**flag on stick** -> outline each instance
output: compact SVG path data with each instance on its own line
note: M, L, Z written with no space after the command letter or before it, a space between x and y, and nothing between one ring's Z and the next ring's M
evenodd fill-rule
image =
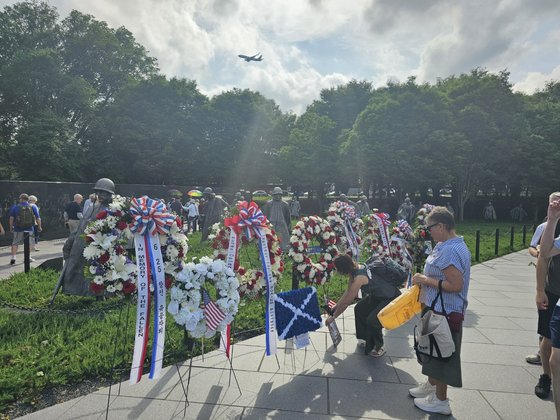
M207 327L211 330L216 330L219 324L224 320L226 316L218 306L211 299L207 291L203 289L202 294L204 305L203 311L206 321Z

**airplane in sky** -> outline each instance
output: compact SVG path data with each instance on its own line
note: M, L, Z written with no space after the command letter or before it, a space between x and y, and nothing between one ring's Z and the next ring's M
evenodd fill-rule
M247 62L254 61L259 61L257 62L263 61L263 57L262 54L258 53L252 56L249 56L241 54L238 55L239 58L241 58Z

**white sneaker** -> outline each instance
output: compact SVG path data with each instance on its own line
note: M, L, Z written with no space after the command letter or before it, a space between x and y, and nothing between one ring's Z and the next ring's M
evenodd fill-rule
M415 406L424 411L431 413L435 413L445 415L451 415L451 409L449 403L449 398L443 401L438 399L435 393L433 393L423 398L415 398L414 401Z
M414 388L409 389L409 392L410 396L417 398L422 398L427 396L433 393L435 393L436 389L436 385L431 385L429 381L426 381L426 382Z
M357 346L361 347L365 347L366 343L366 341L362 339L357 339Z

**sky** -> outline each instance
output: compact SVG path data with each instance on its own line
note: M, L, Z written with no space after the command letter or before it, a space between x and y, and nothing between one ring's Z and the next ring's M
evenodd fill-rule
M481 67L493 72L508 70L514 90L529 93L544 87L547 81L560 80L560 0L259 0L48 0L64 18L73 9L92 15L114 27L125 26L158 62L160 70L169 77L182 77L195 80L203 93L212 96L235 87L257 91L276 102L284 112L302 113L320 94L321 90L343 84L353 79L370 81L374 87L384 86L389 81L402 82L415 75L418 82L434 83L437 79L468 72L474 68ZM260 52L265 59L261 62L246 62L238 58L238 54L252 55ZM16 3L9 0L0 0L0 6Z

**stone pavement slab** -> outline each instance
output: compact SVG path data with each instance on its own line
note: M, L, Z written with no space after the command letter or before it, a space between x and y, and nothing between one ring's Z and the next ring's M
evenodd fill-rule
M378 360L364 355L355 340L352 308L337 323L344 338L337 348L333 347L324 327L311 334L312 345L305 349L295 349L290 341L280 342L277 357L264 357L264 336L255 337L234 346L233 365L236 371L234 376L224 355L216 352L192 359L193 368L189 371L189 361L165 368L159 381L151 381L146 378L132 387L125 382L112 388L108 419L172 419L176 418L227 419L257 419L266 418L291 419L310 418L427 419L450 418L445 416L429 415L415 408L407 390L424 379L412 348L414 320L395 330L385 332L386 355ZM537 350L536 311L534 304L534 267L528 265L533 260L525 250L472 267L469 310L465 319L462 350L463 389L450 388L449 396L454 419L550 419L556 416L552 400L541 400L532 393L542 368L526 364L525 356ZM104 419L109 388L103 388L92 394L25 416L29 419ZM185 411L184 389L190 371L191 377L188 392L189 404ZM178 370L183 378L182 385Z

